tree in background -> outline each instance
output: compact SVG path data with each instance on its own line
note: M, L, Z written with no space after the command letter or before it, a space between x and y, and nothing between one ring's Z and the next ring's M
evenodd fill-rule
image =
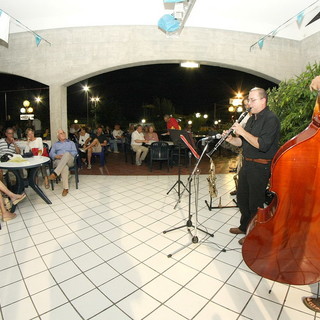
M276 113L280 120L281 124L281 136L280 143L282 144L289 140L305 129L310 124L316 97L316 93L310 91L309 86L312 80L315 76L320 75L320 64L316 63L312 65L309 64L304 72L298 76L289 80L280 82L278 88L268 89L268 105L272 111Z

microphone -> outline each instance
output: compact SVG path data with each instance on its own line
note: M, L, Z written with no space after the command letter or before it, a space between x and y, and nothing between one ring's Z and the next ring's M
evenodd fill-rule
M205 138L201 139L201 141L208 141L217 139L221 139L222 135L220 134L214 134L216 135L209 136Z

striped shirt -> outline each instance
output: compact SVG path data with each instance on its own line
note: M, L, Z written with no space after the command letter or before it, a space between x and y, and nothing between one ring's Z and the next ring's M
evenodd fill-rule
M7 142L5 139L5 138L1 139L0 140L0 157L5 154L7 153L10 154L16 154L16 152L15 147L13 143L9 144Z

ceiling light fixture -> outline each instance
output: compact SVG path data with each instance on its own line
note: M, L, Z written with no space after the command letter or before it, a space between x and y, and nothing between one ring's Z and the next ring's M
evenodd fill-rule
M180 65L181 67L188 68L199 68L200 66L200 64L196 62L188 61L184 62L181 62Z

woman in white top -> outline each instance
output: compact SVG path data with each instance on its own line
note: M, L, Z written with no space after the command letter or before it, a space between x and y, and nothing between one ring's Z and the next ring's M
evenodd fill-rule
M31 128L27 128L26 131L27 140L27 144L25 150L25 152L29 152L31 151L34 155L38 155L41 156L43 152L43 145L42 138L38 137L36 138L34 134L34 130ZM45 188L48 189L49 187L49 182L46 170L46 167L42 166L41 169L42 174L45 182Z
M84 149L90 142L91 138L89 133L87 132L87 128L85 127L81 127L79 134L78 143L79 141L79 154L82 162L85 164L87 159L87 153Z

